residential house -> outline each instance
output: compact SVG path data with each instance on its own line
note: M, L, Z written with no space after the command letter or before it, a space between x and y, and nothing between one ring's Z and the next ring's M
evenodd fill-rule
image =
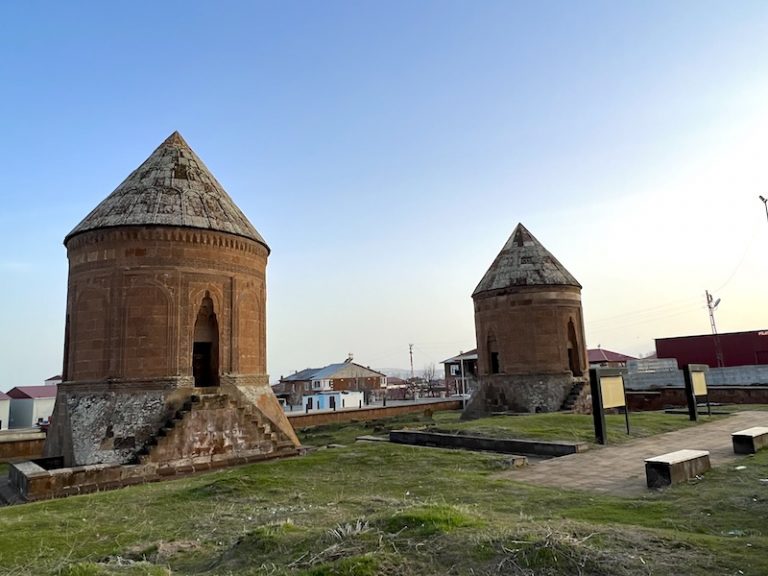
M441 362L444 366L445 372L445 384L448 391L453 394L467 394L474 390L476 386L477 367L478 359L477 349L473 349L466 352L461 352L456 356L447 359Z
M48 423L52 414L56 398L57 386L22 386L13 388L6 393L10 397L9 420L9 428L20 428L29 427L39 424Z
M320 371L320 368L308 368L297 372L287 377L282 377L278 383L272 386L272 388L278 399L283 399L286 405L298 405L302 404L302 398L306 391L311 390L312 375Z
M303 404L303 409L308 410L336 409L355 408L362 407L365 403L365 393L361 391L353 391L343 390L341 391L327 391L307 394L303 396L302 400Z
M409 383L404 379L392 376L387 377L386 395L387 399L394 400L404 400L409 398Z
M282 378L274 389L281 394L287 394L291 404L297 404L301 403L300 397L322 392L355 391L364 392L367 400L373 399L383 395L387 384L387 376L384 374L353 362L351 357L344 362L333 364L317 369L306 369L286 378Z
M604 349L600 347L594 349L588 349L588 360L590 367L606 367L625 368L628 360L636 360L636 358L634 357Z

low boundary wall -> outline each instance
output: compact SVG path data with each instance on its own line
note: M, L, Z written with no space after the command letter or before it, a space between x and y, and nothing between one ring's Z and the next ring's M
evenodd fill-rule
M9 483L16 496L27 502L109 490L141 483L150 483L232 466L257 462L292 455L281 452L265 454L254 450L236 454L215 454L171 462L133 465L107 464L98 464L67 468L57 468L62 462L61 458L44 458L31 461L12 463L9 468Z
M670 387L656 390L638 391L627 390L626 396L630 411L654 411L672 407L686 407L687 403L684 388ZM768 386L708 386L708 394L710 403L729 404L768 404Z
M559 442L517 439L494 438L408 430L392 430L389 434L390 442L404 444L423 446L431 446L445 448L456 448L480 451L489 451L510 454L528 454L540 456L557 457L585 451L588 447L587 442Z
M25 460L38 458L42 457L46 436L45 432L33 432L23 433L3 432L0 436L0 462L7 462L17 460Z
M428 410L434 412L462 409L461 400L445 400L445 401L387 406L366 407L355 409L347 409L335 411L323 411L304 413L287 413L289 420L295 429L333 423L376 420L389 418L404 414L415 413L422 413Z

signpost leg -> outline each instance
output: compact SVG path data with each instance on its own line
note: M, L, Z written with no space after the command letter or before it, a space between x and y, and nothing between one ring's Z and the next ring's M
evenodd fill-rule
M592 401L592 408L596 442L602 445L606 444L606 429L605 416L602 404L602 395L599 377L597 369L593 368L589 370Z
M685 393L688 406L689 418L692 421L697 421L698 417L696 398L694 394L690 367L686 365L683 368L683 373L685 385Z

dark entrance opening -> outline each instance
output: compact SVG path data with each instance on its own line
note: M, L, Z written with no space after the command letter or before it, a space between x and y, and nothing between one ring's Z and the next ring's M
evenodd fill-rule
M195 386L200 387L215 386L215 375L211 372L212 362L212 343L208 342L195 342L193 345L193 359L192 363L194 380Z
M192 357L192 371L195 387L219 386L219 345L218 324L212 300L207 291L200 307L195 324Z
M570 319L568 326L568 356L569 368L573 376L583 376L583 369L581 365L581 360L579 352L579 347L574 324L573 319Z
M489 374L496 374L500 373L500 360L495 335L490 334L487 341L487 345L489 368Z

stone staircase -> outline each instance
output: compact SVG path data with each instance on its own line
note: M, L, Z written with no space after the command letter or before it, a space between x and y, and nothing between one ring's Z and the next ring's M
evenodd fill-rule
M564 400L560 410L565 411L579 413L591 413L591 391L588 381L575 381L572 386L567 397Z
M137 450L131 463L145 466L174 467L179 472L184 472L298 454L298 449L290 439L273 426L271 422L254 406L236 399L218 390L211 392L207 391L190 396L148 441L144 446Z

